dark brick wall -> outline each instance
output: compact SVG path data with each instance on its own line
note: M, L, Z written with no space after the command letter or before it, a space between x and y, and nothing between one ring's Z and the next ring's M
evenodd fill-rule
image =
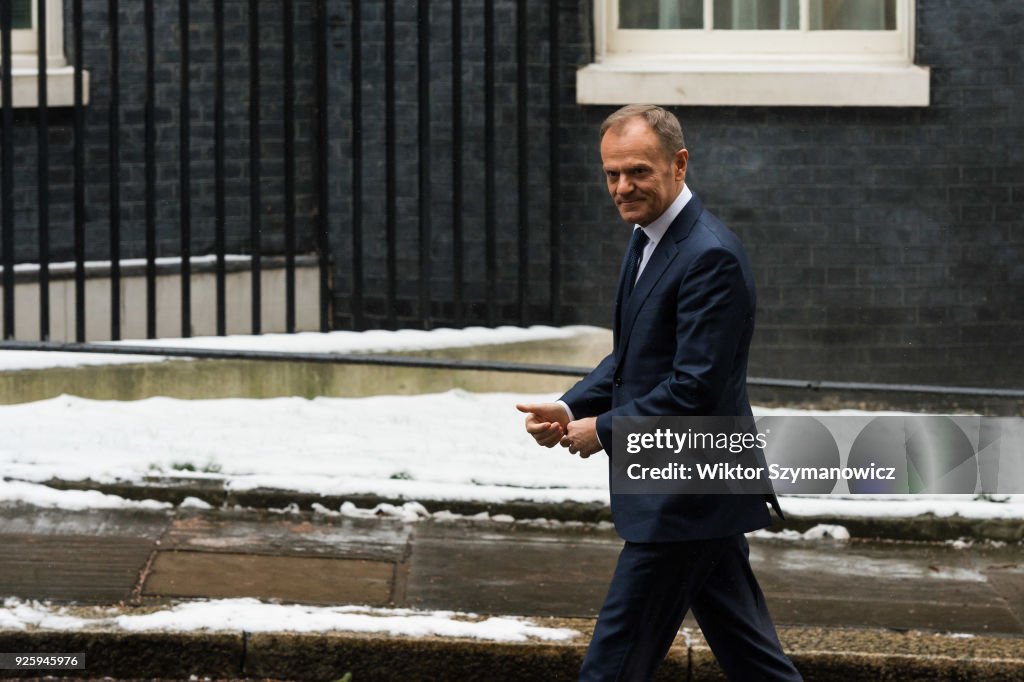
M747 244L758 278L760 304L751 375L819 379L1011 386L1024 384L1024 219L1024 47L1018 36L1024 21L1024 5L1003 0L917 0L917 62L932 68L932 106L916 109L850 108L677 107L691 151L690 185ZM450 3L430 2L431 244L418 243L417 3L396 1L397 157L397 301L385 300L384 13L380 0L363 0L363 66L362 195L352 197L351 54L349 0L328 0L330 160L329 196L335 326L352 326L353 262L363 266L365 327L384 326L392 314L400 326L453 325L452 148L457 142L464 154L464 324L485 324L484 216L483 3L463 2L463 137L452 140ZM496 63L498 294L495 323L547 323L551 264L560 266L562 286L554 295L558 323L610 324L614 275L628 236L602 187L596 128L613 107L583 107L575 104L574 70L592 60L591 0L559 0L560 230L561 250L550 253L549 224L548 3L529 2L529 173L518 176L514 0L496 0ZM142 255L142 3L124 3L122 9L122 208L125 255ZM248 248L247 2L228 0L228 199L230 250L246 252ZM192 3L193 252L212 249L212 30L208 3ZM158 3L158 167L161 256L177 252L178 36L176 3ZM93 103L88 107L87 216L89 258L106 258L109 209L106 184L106 3L86 3L86 64L93 76ZM282 221L280 3L262 0L263 250L280 253ZM315 210L310 0L296 3L297 157L301 249L312 250L311 216ZM52 259L71 258L71 111L51 109ZM17 258L35 261L34 111L17 111ZM529 252L527 317L521 318L517 304L519 191L528 191ZM419 253L428 247L433 264L430 309L420 311ZM363 253L351 253L353 200L363 207Z
M484 3L462 2L462 138L453 141L451 3L430 2L430 116L431 244L420 244L418 174L419 153L418 108L417 2L395 3L397 194L397 302L386 300L386 183L384 10L381 2L362 2L362 167L363 251L357 255L363 266L363 300L367 327L384 326L393 314L398 326L450 325L458 323L454 308L453 213L453 145L461 149L463 176L463 322L471 324L502 323L541 322L548 319L550 257L548 251L548 142L550 103L548 95L548 7L544 2L528 2L528 175L524 184L529 197L528 218L531 248L526 320L520 317L518 305L518 240L520 179L516 132L517 121L516 4L513 0L495 1L495 122L497 129L494 172L497 258L495 310L486 307L485 232L486 204ZM336 244L335 319L340 327L352 325L352 231L350 221L352 176L350 128L345 128L340 140L338 163L332 171L332 238ZM348 4L332 4L332 84L332 119L348 125L351 119L351 24ZM424 247L430 250L433 274L430 283L433 302L427 311L420 310L419 253ZM562 46L563 58L579 49L581 24L574 3L562 16L569 41ZM563 111L574 110L573 68L579 59L565 62ZM570 157L580 153L567 147Z
M739 108L677 107L691 150L691 184L709 207L743 237L754 263L760 290L760 312L750 372L754 375L846 380L1018 386L1024 383L1024 252L1024 188L1021 117L1024 112L1024 50L1015 36L1024 20L1024 5L994 1L955 3L919 0L917 62L932 67L932 106L925 109ZM591 163L596 163L597 145L593 132L612 107L577 107L566 112L572 181L579 184L581 202L565 204L566 240L582 246L566 253L566 283L561 299L582 304L566 307L565 321L607 322L612 283L595 279L614 270L625 240Z
M1024 112L1024 48L1015 36L1024 20L1024 5L982 0L962 3L918 1L917 62L932 68L932 106L919 109L728 109L682 108L677 111L689 129L695 169L692 184L710 206L744 238L755 265L762 298L751 372L757 375L859 380L1019 386L1024 383L1024 260L1024 185L1021 116Z
M958 3L918 0L918 63L932 67L932 107L916 109L852 108L677 107L691 150L690 184L713 210L744 239L754 263L760 291L759 321L751 367L752 375L815 379L1018 386L1024 378L1024 266L1022 262L1024 183L1022 172L1022 47L1015 35L1024 19L1024 5L991 0ZM628 235L605 194L599 170L597 127L613 107L583 107L575 104L574 71L591 60L592 36L589 0L560 1L561 124L560 203L562 288L556 295L559 322L610 325L615 274ZM499 150L497 160L500 320L515 323L517 201L520 184L516 175L513 2L497 1ZM436 3L432 13L432 140L435 306L429 311L433 324L451 324L450 291L450 137L448 3ZM547 11L538 3L531 6L530 172L528 182L531 234L529 322L545 322L549 259L547 227ZM472 301L469 323L483 323L483 94L482 13L467 6L464 19L466 196L466 281ZM399 324L420 326L417 307L416 104L415 7L399 8L399 135L411 155L400 165ZM364 204L368 242L364 255L370 326L384 324L388 303L370 292L383 290L383 140L380 129L364 134ZM381 25L364 27L364 110L381 115L383 105ZM344 266L337 268L337 319L346 325L350 285ZM334 233L340 242L347 240L346 198L336 203L343 217ZM340 21L338 42L349 30ZM348 179L338 177L342 196Z
M126 258L145 256L145 56L143 2L120 2L120 91L121 255ZM85 242L87 259L108 259L110 252L109 126L110 81L109 58L110 34L106 2L85 2L83 16L83 67L91 74L90 102L85 108ZM180 177L179 151L181 38L177 2L155 2L155 108L156 220L159 257L179 254ZM212 253L214 246L214 49L213 4L192 2L190 6L190 187L193 255ZM249 252L248 10L246 0L225 0L225 122L226 221L229 253ZM262 243L266 253L282 252L284 219L282 22L280 2L261 0L261 141ZM311 162L312 96L312 0L295 1L296 156L296 207L300 250L311 251L314 167ZM73 111L71 107L49 108L50 261L73 260ZM38 262L37 109L16 109L14 143L16 171L15 191L16 257L19 262ZM74 58L72 2L65 3L65 51L70 63Z

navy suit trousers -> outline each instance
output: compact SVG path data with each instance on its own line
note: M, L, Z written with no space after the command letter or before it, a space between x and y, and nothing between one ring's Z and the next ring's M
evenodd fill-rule
M728 537L670 543L625 543L580 673L580 681L606 681L641 682L652 679L657 668L666 655L687 611L691 608L708 643L730 680L755 681L794 681L803 679L782 650L762 593L749 565L749 548L745 537L741 534Z

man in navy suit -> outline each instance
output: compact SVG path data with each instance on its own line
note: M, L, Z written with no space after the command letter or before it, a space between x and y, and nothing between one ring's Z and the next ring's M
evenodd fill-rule
M526 429L541 446L561 445L584 458L604 449L612 459L612 430L614 417L709 416L751 416L746 384L748 351L754 328L755 292L751 269L738 238L707 210L685 184L688 156L679 122L671 113L653 105L629 105L610 115L601 128L601 154L608 190L622 218L634 229L620 272L613 327L614 351L557 402L516 406L527 415ZM631 682L651 679L667 652L687 611L691 609L722 668L731 680L801 680L800 675L782 651L762 593L751 570L744 533L770 524L766 499L781 513L774 495L614 494L610 500L616 529L625 542L580 673L580 680L621 680Z

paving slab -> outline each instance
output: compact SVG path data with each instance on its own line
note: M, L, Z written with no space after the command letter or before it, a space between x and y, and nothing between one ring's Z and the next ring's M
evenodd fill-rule
M289 514L253 514L193 512L174 519L164 536L142 589L142 596L219 598L250 597L316 604L345 604L389 605L405 594L405 565L412 525L367 519L305 517Z
M211 552L162 552L158 553L142 589L142 596L175 597L235 598L248 597L324 605L353 603L381 606L392 603L396 581L396 566L393 562L355 559L323 558Z
M838 626L842 625L980 633L987 632L1024 633L1018 614L986 573L974 563L975 552L940 544L856 541L848 543L797 543L756 539L751 541L751 561L777 622ZM1019 546L1003 549L1004 562L1021 551Z
M352 558L396 562L403 561L408 555L413 526L383 519L365 519L270 513L205 511L184 513L172 520L160 543L161 550L179 550L301 556Z
M1024 547L1009 545L1005 547L995 548L981 545L970 555L976 568L984 574L989 584L1003 599L1020 624L1024 627Z
M111 603L130 599L155 548L155 543L170 523L170 518L165 512L109 510L76 511L44 509L19 505L0 509L0 595L32 599L45 599L94 603Z
M532 616L594 616L602 603L621 543L614 533L591 526L539 529L515 524L428 521L410 524L390 519L355 519L306 514L180 510L142 513L135 511L67 512L22 507L0 509L0 539L8 550L0 554L0 595L61 601L116 602L140 595L147 598L248 596L316 604L357 603ZM751 559L777 623L816 626L850 626L980 633L1024 634L1024 570L1020 545L996 547L982 543L964 550L940 543L789 541L751 539Z
M777 623L823 626L877 627L975 633L1024 634L1018 607L1005 596L1019 600L1023 583L1015 558L1022 552L1018 546L986 550L985 559L975 560L975 552L941 544L855 541L850 543L767 540L751 538L751 561ZM466 526L423 523L418 526L413 542L406 604L424 608L449 608L484 613L513 613L530 616L594 616L600 608L622 542L610 533L548 532L502 529L499 523L476 529ZM696 626L691 615L684 624Z
M431 609L455 608L471 612L553 616L587 616L596 614L602 604L621 544L606 533L592 538L581 534L504 531L499 526L483 532L471 531L456 526L433 523L417 526L410 564L406 605Z
M130 599L151 554L152 542L144 539L112 537L91 537L53 535L43 536L2 534L0 540L3 551L0 555L0 594L28 599L49 599L59 601L80 601L94 603L111 603Z

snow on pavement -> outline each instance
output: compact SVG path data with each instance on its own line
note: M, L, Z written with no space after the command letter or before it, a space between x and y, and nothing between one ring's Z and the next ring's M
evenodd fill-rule
M356 353L390 353L553 340L571 338L581 333L592 332L600 328L583 325L560 327L538 325L529 327L501 326L496 328L470 327L463 329L437 328L429 331L409 329L391 331L375 330L362 332L338 331L325 333L311 332L179 338L138 339L103 343L113 345L231 350L351 354ZM164 356L46 351L48 352L4 350L0 355L0 371L9 371L111 364L132 364L144 362L162 362L170 359Z
M519 642L528 640L565 641L580 635L576 630L539 626L530 620L516 617L480 617L475 614L449 611L424 611L411 609L375 608L353 605L326 607L269 603L251 598L244 598L182 602L152 612L139 614L123 613L117 607L71 608L46 603L7 598L0 609L0 629L73 631L116 628L125 631L172 631L321 632L337 631L387 634L412 637L436 636Z
M771 540L798 541L803 540L822 540L827 539L839 542L845 542L850 540L850 533L844 526L831 524L817 524L803 533L790 529L786 529L777 532L761 529L747 533L747 537Z
M523 418L514 408L517 401L551 398L513 394L477 394L455 389L442 394L358 398L181 400L161 397L129 402L100 401L67 396L31 403L0 406L0 477L39 482L54 478L103 482L138 481L150 475L183 475L215 479L234 489L269 487L327 494L373 493L410 499L511 499L607 501L607 469L600 457L582 461L565 450L537 448L523 430Z
M552 396L497 393L479 394L456 389L440 394L355 398L302 398L186 400L159 397L127 402L91 400L67 395L37 402L0 406L0 480L0 501L78 508L125 505L129 502L91 491L60 491L25 484L58 479L104 482L141 482L150 476L210 479L236 491L264 487L328 495L371 494L408 500L462 500L608 503L607 459L600 455L583 461L561 448L538 448L523 430L523 417L513 407L518 402L551 400ZM973 495L837 496L784 496L783 506L789 515L887 516L954 515L976 518L1024 518L1024 495L997 496L1002 502L973 499ZM784 414L879 414L850 411L821 412L786 410ZM778 414L783 411L754 408L757 415Z
M116 495L106 494L96 490L62 490L43 485L20 481L8 481L0 480L0 504L21 503L44 508L59 508L67 510L106 509L138 509L157 510L172 508L171 504L154 500L129 500Z

